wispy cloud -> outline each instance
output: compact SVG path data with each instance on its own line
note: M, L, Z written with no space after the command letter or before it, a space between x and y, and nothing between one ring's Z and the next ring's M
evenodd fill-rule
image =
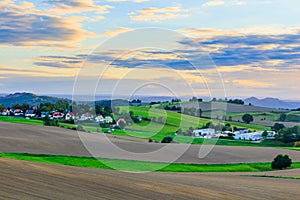
M227 1L221 0L211 0L213 1L208 1L202 4L203 7L209 7L222 6L227 5L240 6L247 5L247 2L246 1L236 0L230 0L232 1L228 0Z
M144 8L141 10L134 12L129 13L131 20L138 21L147 21L158 22L166 20L184 17L186 17L189 15L188 14L187 10L177 6L173 6L175 7L168 7L158 8L152 7L148 8Z
M267 88L272 86L273 85L272 83L268 83L260 81L254 80L247 80L241 79L239 80L232 80L233 83L237 85L239 85L245 87L263 88Z
M35 58L35 60L33 64L39 66L55 68L80 68L85 58L83 57L85 56L43 56Z
M112 30L107 30L101 34L104 36L107 37L112 37L121 33L126 32L132 30L132 29L124 27L119 27L119 28Z
M67 14L78 13L82 14L84 12L96 12L97 14L101 14L108 13L108 10L113 7L109 5L96 5L93 0L48 0L43 2L45 3L53 6L53 8L46 11L50 14L62 15Z
M45 12L39 10L31 3L24 3L17 5L8 0L7 1L0 3L0 41L0 45L31 46L63 47L70 47L88 37L94 37L93 33L83 30L78 18L79 17L67 17L63 18L55 15L50 15Z
M151 1L149 0L105 0L108 2L132 2L139 3Z
M209 1L203 4L204 7L219 6L223 5L226 3L224 1L220 0L212 0L214 1Z

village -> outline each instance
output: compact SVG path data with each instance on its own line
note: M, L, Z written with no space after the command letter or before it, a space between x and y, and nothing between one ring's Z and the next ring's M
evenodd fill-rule
M110 116L104 116L100 114L95 116L89 113L84 113L80 115L76 115L70 111L61 112L57 111L52 111L48 112L42 111L38 114L35 107L31 109L25 110L25 112L21 109L6 108L2 110L1 115L5 116L30 119L38 119L43 120L47 115L50 120L56 120L68 122L78 123L83 122L88 122L98 124L103 127L106 127L106 133L111 133L115 128L120 129L124 129L126 125L131 126L133 121L123 118L125 117L119 117L116 121ZM242 129L229 131L225 131L217 130L213 128L202 128L200 129L193 129L192 132L191 137L196 138L212 139L223 138L234 140L256 141L260 141L265 138L270 139L275 139L277 133L274 131L256 131L252 132L247 129ZM134 117L138 120L135 122L141 122L143 119L141 115ZM177 135L177 133L174 134Z

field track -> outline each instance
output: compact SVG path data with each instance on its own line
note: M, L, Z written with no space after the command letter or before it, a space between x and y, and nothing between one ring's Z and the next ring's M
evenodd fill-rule
M20 152L40 154L72 155L75 156L91 156L82 143L76 131L59 128L28 125L13 124L0 122L0 152ZM182 163L189 163L212 164L262 162L271 162L275 156L279 154L287 154L292 158L294 162L300 162L300 151L294 151L277 148L249 147L215 146L211 152L205 157L201 159L198 158L198 153L201 147L200 145L193 145L175 162ZM150 152L162 148L164 144L158 144L141 142L135 142L110 136L110 140L119 147L128 151L139 153ZM105 153L107 142L106 142L100 138L103 137L95 134L89 134L92 142L96 136L101 139L95 144L102 147L101 151ZM120 157L120 159L137 159L130 157ZM179 148L178 144L172 144L174 148ZM142 155L136 160L143 160ZM149 159L148 161L157 161Z
M300 194L299 186L300 184L299 180L264 178L260 177L242 176L238 174L212 173L203 174L199 173L126 173L115 171L46 164L44 163L34 163L0 158L0 171L1 175L0 184L0 199L28 199L32 200L37 199L70 199L74 200L79 199L231 199L296 199Z

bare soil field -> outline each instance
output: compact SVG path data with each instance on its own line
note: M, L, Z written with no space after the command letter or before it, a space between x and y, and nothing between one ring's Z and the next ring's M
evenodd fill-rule
M13 124L0 122L0 152L16 152L42 154L68 155L79 156L91 156L81 141L79 136L76 131L53 127L48 127L28 125ZM281 154L288 154L294 162L300 162L300 151L295 151L277 148L254 147L224 146L214 146L211 152L205 157L200 159L198 155L200 150L203 150L203 146L199 145L191 145L176 162L181 163L217 164L234 163L267 162L271 162L276 155ZM131 141L127 138L109 136L109 142L104 138L108 135L85 133L80 133L86 135L88 140L92 145L100 147L101 155L105 154L109 154L107 146L111 142L118 147L127 151L142 154L138 158L135 156L114 157L114 158L134 160L143 160L142 152L143 153L151 152L163 148L165 144L148 143L141 141L137 142ZM166 152L166 157L174 152L179 148L183 148L182 144L170 144L172 145L170 150ZM145 161L157 161L155 157L152 159L145 159ZM162 154L160 160L164 158Z
M219 109L224 110L225 108L226 112L264 112L277 111L277 109L261 107L245 105L234 104L230 103L224 103L216 102L212 103L206 102L200 102L199 105L196 101L195 103L188 103L184 104L184 102L181 106L184 108L191 108L193 107L198 108L198 107L202 109L203 111L216 110L217 110Z
M294 176L300 177L300 169L289 169L287 170L280 170L276 171L262 172L252 173L250 174L257 175L269 176L282 177L296 177Z
M285 125L283 126L290 127L299 126L300 124L300 123L294 122L278 122L262 121L254 121L251 123L265 126L274 126L275 123L280 123Z
M211 173L207 174L197 173L128 173L98 169L94 169L74 167L41 163L35 163L6 159L0 159L0 171L1 175L0 184L0 199L28 199L32 200L37 199L108 199L231 199L296 199L300 194L299 188L300 184L300 180L282 179L276 179L261 177L241 176L237 174Z

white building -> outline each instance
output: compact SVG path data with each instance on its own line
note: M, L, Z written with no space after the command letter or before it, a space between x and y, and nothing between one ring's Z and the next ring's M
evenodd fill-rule
M100 115L96 117L95 120L97 123L103 124L104 122L104 117L101 115Z
M74 120L75 116L73 112L68 112L65 116L65 120Z
M108 116L107 115L104 119L105 123L113 123L113 121L112 117Z
M17 116L22 116L23 115L23 111L20 109L15 109L14 111L14 115Z
M35 111L33 110L26 110L25 115L25 117L35 117L36 115Z
M93 116L88 113L83 113L85 114L82 114L79 120L82 121L91 120Z
M262 136L262 132L253 132L249 133L242 133L244 134L238 133L234 135L236 136L233 136L235 140L242 140L257 141L262 139L263 138Z
M215 129L208 128L206 129L199 129L193 130L193 136L196 137L208 138L212 138L215 133L216 133Z
M3 117L4 116L6 116L10 115L10 110L6 109L5 108L2 112Z

